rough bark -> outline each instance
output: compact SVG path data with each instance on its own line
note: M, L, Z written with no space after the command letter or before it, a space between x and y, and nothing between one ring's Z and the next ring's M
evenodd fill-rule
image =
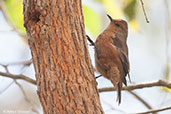
M26 28L27 34L29 39L29 43L33 59L34 66L36 74L37 84L37 92L42 106L45 114L102 114L104 113L101 106L94 76L94 74L89 55L86 42L84 22L82 10L81 0L24 0L24 25Z

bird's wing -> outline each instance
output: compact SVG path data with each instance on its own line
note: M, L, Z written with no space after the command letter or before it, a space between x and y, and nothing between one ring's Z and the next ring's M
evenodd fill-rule
M114 45L118 48L122 48L123 47L122 43L120 39L116 37L112 38L112 41Z
M128 77L129 75L129 63L128 56L120 49L117 50L121 63L122 63L123 73L124 74L122 78L123 80L123 82L126 86L127 84L126 79L125 78L128 73ZM130 77L129 76L129 78L130 78Z
M126 47L124 46L123 45L121 41L119 40L121 39L119 39L115 37L116 38L112 38L113 42L113 43L116 47L117 52L121 63L122 64L122 68L123 74L122 72L123 76L122 79L124 84L127 85L126 79L125 78L128 73L128 75L130 79L129 72L129 62L127 53L129 53L124 51L128 51L126 50L128 49L124 50L124 47L127 48L127 45Z

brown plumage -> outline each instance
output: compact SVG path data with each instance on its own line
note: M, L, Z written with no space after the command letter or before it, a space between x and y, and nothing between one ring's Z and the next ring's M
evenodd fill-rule
M126 84L127 86L126 75L129 74L129 67L128 52L128 48L126 43L127 41L128 30L127 23L126 21L119 19L113 19L108 15L107 15L111 21L107 28L99 35L95 43L95 61L96 67L99 73L111 81L113 85L117 88L117 98L119 105L121 102L121 93L122 83Z

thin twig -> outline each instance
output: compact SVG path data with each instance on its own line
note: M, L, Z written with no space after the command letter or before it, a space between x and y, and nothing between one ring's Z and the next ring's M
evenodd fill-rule
M147 23L149 23L149 21L147 17L146 12L144 6L143 0L140 0L142 7L145 18Z
M15 80L14 81L18 87L19 87L23 94L24 95L24 99L30 104L31 108L32 111L38 114L39 114L38 110L37 110L33 107L33 103L31 102L27 96L27 95L22 85Z
M9 84L4 88L2 88L4 89L0 91L0 94L4 93L14 82L13 80L10 84Z
M104 111L107 113L108 111L112 112L110 111L113 110L124 114L128 114L122 110L115 108L114 106L102 99L102 103L103 101L105 105L106 104L110 109Z
M22 92L26 101L30 104L31 108L32 111L38 114L39 114L38 110L34 107L33 108L33 104L28 98L26 92L25 92L23 87L21 87L23 86L19 84L16 80L17 79L13 79L13 81L10 85L7 86L10 86L5 89L5 90L11 86L13 83L14 82L17 84L15 85L19 85L18 86ZM10 73L8 69L8 65L2 65L5 69L6 70L6 74L10 74ZM24 76L25 75L22 75L20 76ZM26 65L28 65L27 63ZM30 62L30 64L31 64L31 63ZM29 77L27 77L27 78L28 78ZM3 90L3 92L4 92L4 91ZM25 77L26 77L26 76L25 76Z
M127 91L134 96L136 98L143 104L144 104L144 107L145 105L148 109L152 109L152 108L149 104L148 102L147 102L142 98L134 92L132 91ZM157 113L152 113L155 114Z
M14 79L10 84L5 87L1 92L0 90L0 94L1 94L7 90L14 82ZM6 72L9 73L8 66L9 65L1 65L0 63L0 65L4 67Z
M0 76L6 77L14 79L18 80L16 79L20 79L33 84L34 85L36 85L36 81L26 76L21 74L22 75L16 75L9 73L0 72Z
M20 88L23 94L26 101L30 103L30 101L27 97L26 92L25 93L23 86L22 88L22 84L21 86L16 80L14 80L15 84Z
M164 0L166 11L166 16L165 25L166 29L165 27L165 32L166 36L165 34L166 42L166 58L165 73L165 77L163 77L167 80L169 80L170 69L169 66L170 61L169 50L170 45L169 44L171 39L170 39L171 25L171 19L169 4L167 0Z
M167 81L160 80L159 81L148 83L140 84L136 84L128 86L123 87L122 90L128 90L141 89L146 88L153 87L157 86L156 87L160 86L164 87L171 88L171 83L165 82ZM115 86L114 88L112 87L109 87L105 88L99 88L98 90L99 92L103 92L116 91L116 90Z
M171 106L167 106L169 107L159 108L161 109L150 110L145 112L135 113L133 114L146 114L159 112L171 109Z
M30 66L28 65L32 64L32 59L29 59L31 60L17 62L8 63L6 66L13 65L21 65ZM1 65L2 65L2 64L1 63Z

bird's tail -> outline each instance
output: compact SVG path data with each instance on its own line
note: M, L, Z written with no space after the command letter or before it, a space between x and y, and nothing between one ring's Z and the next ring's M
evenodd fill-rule
M121 94L122 82L118 82L117 87L117 96L118 106L121 102Z

